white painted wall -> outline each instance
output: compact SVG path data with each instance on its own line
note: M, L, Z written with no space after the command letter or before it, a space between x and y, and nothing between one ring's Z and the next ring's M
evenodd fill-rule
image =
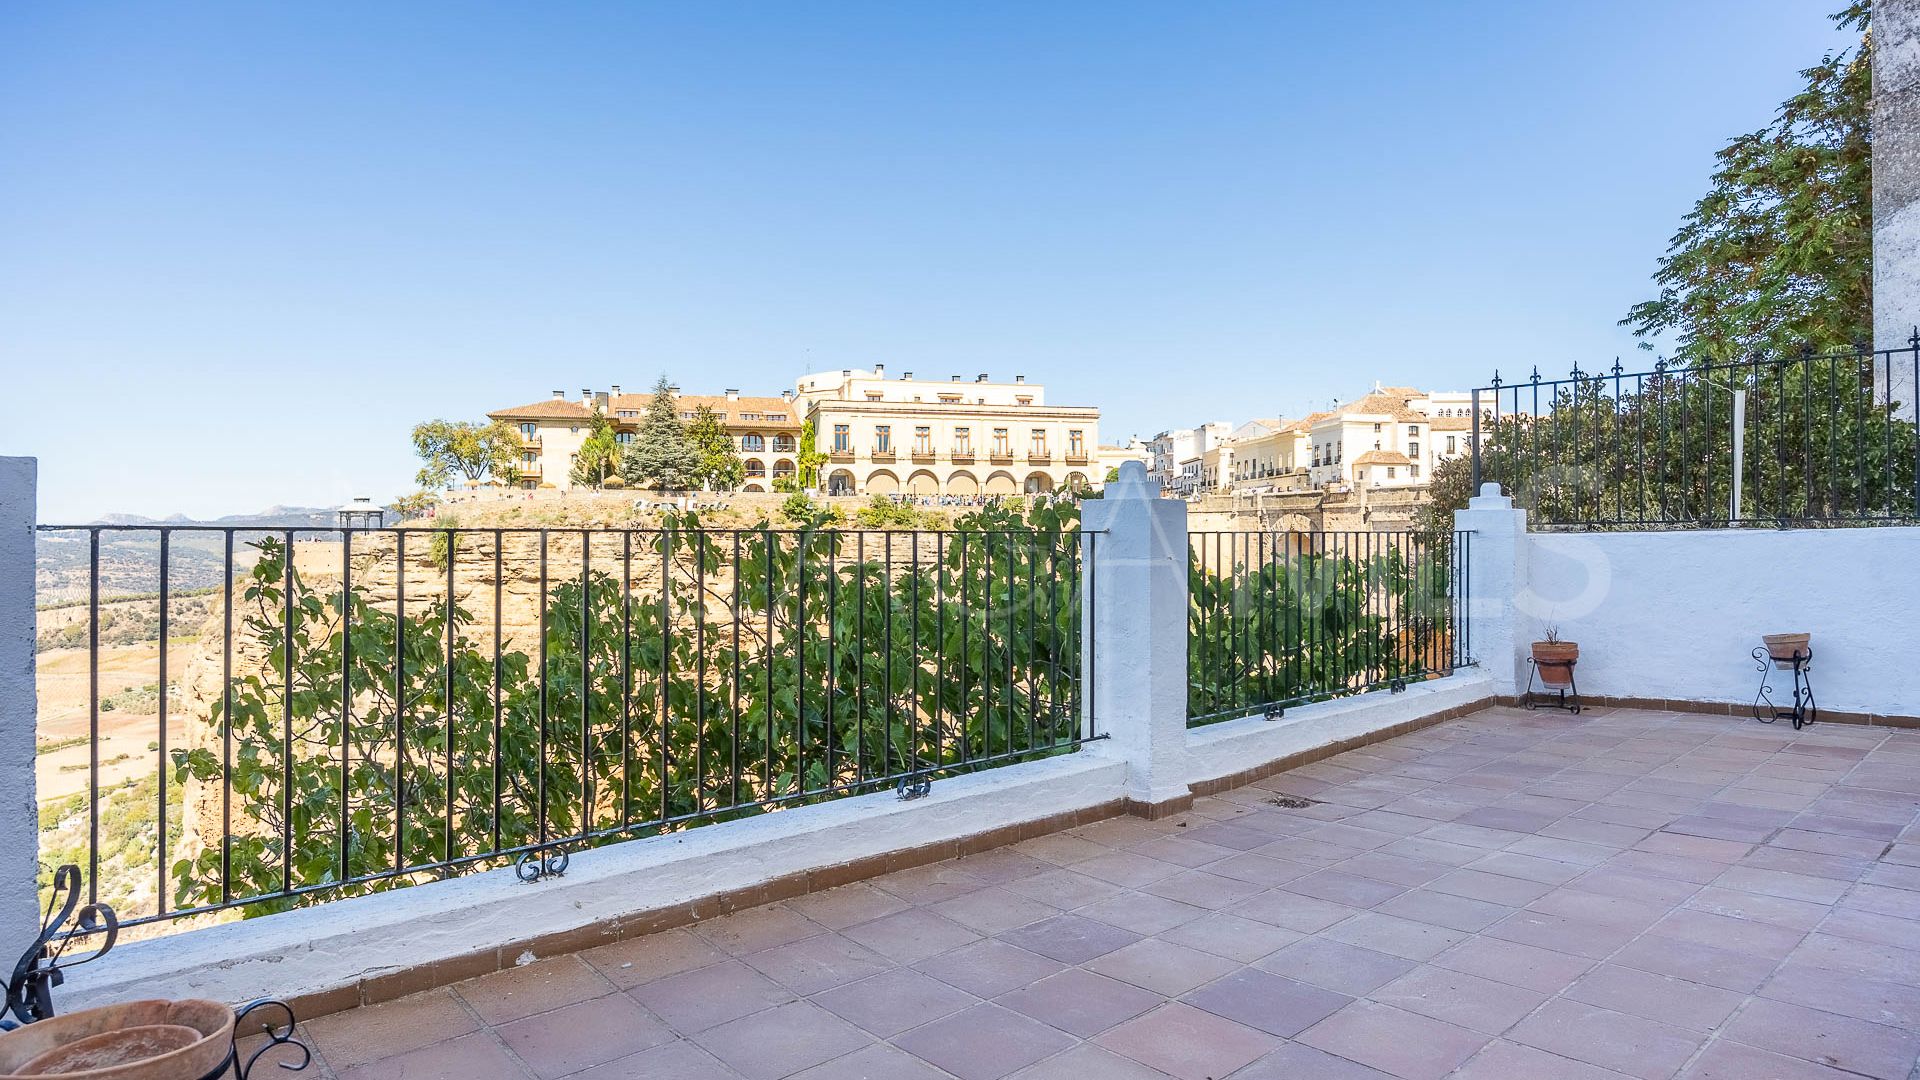
M1082 591L1082 625L1090 628L1089 708L1083 710L1097 733L1108 737L1089 746L1089 752L1126 761L1128 798L1147 805L1173 803L1190 795L1187 756L1187 701L1188 539L1185 502L1159 498L1160 488L1140 462L1125 462L1100 499L1083 503L1083 528L1091 546L1091 582Z
M1819 705L1830 710L1915 716L1920 710L1920 527L1811 530L1689 530L1664 532L1528 534L1524 579L1516 603L1516 645L1522 655L1549 619L1557 621L1564 637L1582 645L1577 677L1583 694L1743 703L1754 698L1760 674L1750 656L1764 632L1811 632L1812 678ZM1790 695L1791 673L1774 673L1775 700ZM1476 624L1475 643L1487 640Z
M1199 784L1434 715L1458 707L1490 702L1496 693L1495 679L1482 669L1469 668L1447 678L1414 684L1397 694L1383 690L1352 697L1287 708L1282 718L1271 721L1257 715L1209 725L1190 731L1188 740L1190 783Z
M38 844L35 778L36 699L33 654L36 620L34 602L34 528L36 512L36 459L0 456L0 947L21 948L37 934L38 916L35 888ZM18 954L8 950L0 959L8 973Z
M1920 138L1915 137L1920 128L1920 0L1879 0L1873 13L1872 99L1873 257L1874 342L1877 349L1904 349L1920 321ZM1897 356L1895 364L1875 366L1877 399L1900 402L1897 415L1912 421L1916 414L1915 375L1910 356Z
M122 943L104 958L72 970L58 998L61 1011L141 997L203 997L235 1003L262 996L293 997L352 985L360 980L648 911L681 905L799 872L959 838L1111 802L1122 796L1125 764L1081 753L938 780L927 797L904 803L890 792L855 797L574 853L566 876L533 884L521 883L509 868L205 928L168 937Z

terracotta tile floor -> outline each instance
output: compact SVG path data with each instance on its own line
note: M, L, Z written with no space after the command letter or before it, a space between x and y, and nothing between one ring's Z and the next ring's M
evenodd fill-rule
M1174 821L1115 819L965 859L906 872L311 1022L322 1074L333 1078L660 1078L664 1080L1000 1080L1269 1080L1710 1078L1736 1080L1920 1077L1920 734L1826 724L1801 733L1732 719L1621 710L1570 716L1494 709L1204 800Z

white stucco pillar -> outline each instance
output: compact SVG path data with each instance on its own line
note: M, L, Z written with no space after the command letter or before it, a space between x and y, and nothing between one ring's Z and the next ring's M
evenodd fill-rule
M35 776L36 700L33 652L35 633L34 527L36 512L36 459L0 456L0 948L22 950L39 930L36 892L38 825ZM18 952L8 951L0 960L10 968Z
M1495 681L1497 694L1515 695L1524 684L1523 648L1524 617L1517 604L1528 583L1527 515L1525 509L1517 509L1496 482L1482 483L1479 496L1470 499L1467 509L1455 511L1455 531L1471 533L1465 546L1466 609L1472 656Z
M1872 91L1871 114L1872 133L1874 342L1876 350L1905 349L1920 320L1920 0L1878 0L1873 9ZM1914 357L1909 353L1896 353L1891 364L1875 365L1876 398L1901 402L1897 415L1912 421L1915 415Z
M1121 463L1117 479L1105 486L1102 499L1085 501L1081 515L1089 566L1082 595L1083 623L1091 637L1083 654L1090 723L1108 739L1090 744L1091 752L1125 759L1128 767L1127 796L1133 811L1153 816L1185 809L1191 802L1186 724L1187 696L1188 539L1185 502L1159 498L1159 484L1149 479L1141 462Z

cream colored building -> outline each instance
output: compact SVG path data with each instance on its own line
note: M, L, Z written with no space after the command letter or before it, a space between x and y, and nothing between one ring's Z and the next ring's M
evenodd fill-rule
M964 382L959 375L943 380L916 379L911 371L889 379L882 364L869 371L852 369L804 376L797 382L797 396L814 425L819 449L828 455L822 479L828 494L995 495L1051 491L1090 486L1102 476L1094 472L1099 416L1097 407L1048 405L1043 387L1017 375L1012 382L993 382L984 373Z
M1466 392L1425 392L1409 387L1385 387L1376 383L1374 389L1355 401L1293 421L1253 421L1241 428L1231 443L1231 466L1223 470L1226 489L1247 492L1298 490L1307 488L1402 487L1426 485L1437 462L1471 451L1471 394Z
M735 389L715 396L674 393L681 420L691 421L703 405L716 411L734 442L747 469L742 491L769 491L780 481L797 478L799 441L805 421L814 423L818 450L828 456L819 483L832 494L995 495L1083 488L1097 484L1098 408L1046 404L1044 387L1017 375L1012 382L992 382L983 374L970 381L888 378L882 365L871 370L807 375L780 397L743 396ZM514 424L522 438L516 482L521 487L569 489L571 468L598 410L608 416L622 445L636 436L652 394L623 394L617 385L604 393L584 389L576 400L557 390L549 400L490 412L488 417Z
M570 472L580 447L590 433L594 411L604 412L615 426L616 438L624 447L637 434L652 394L625 394L617 384L604 393L584 389L577 400L556 389L549 400L490 412L488 418L512 423L522 435L515 482L519 487L571 490ZM719 395L686 395L673 388L678 414L683 423L693 420L702 406L713 409L733 440L746 468L742 491L769 491L776 480L797 474L800 407L791 392L779 397L744 396L734 389Z
M1150 466L1151 452L1147 444L1135 436L1125 444L1097 446L1093 477L1096 486L1104 482L1106 476L1127 461L1136 461Z

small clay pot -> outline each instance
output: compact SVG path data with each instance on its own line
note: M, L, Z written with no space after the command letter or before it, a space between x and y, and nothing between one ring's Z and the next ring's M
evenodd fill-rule
M1572 664L1579 658L1579 644L1571 642L1554 642L1538 641L1531 644L1531 653L1540 679L1546 686L1561 687L1570 685L1572 681Z
M1804 657L1810 656L1810 633L1795 633L1793 634L1773 634L1763 635L1763 640L1770 656L1777 668L1792 669L1796 655Z
M44 1080L50 1076L71 1080L199 1080L221 1066L231 1051L235 1017L230 1007L214 1001L195 999L172 1001L155 999L98 1007L43 1020L0 1035L0 1080Z

